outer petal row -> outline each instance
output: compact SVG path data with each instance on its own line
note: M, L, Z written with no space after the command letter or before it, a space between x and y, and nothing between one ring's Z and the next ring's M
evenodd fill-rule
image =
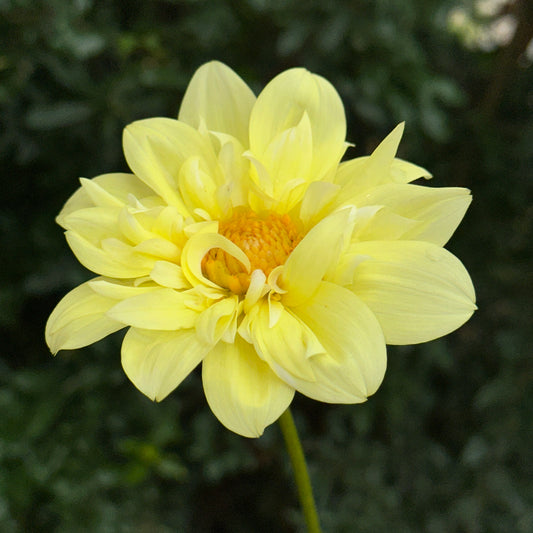
M424 342L438 338L455 330L468 320L476 308L474 288L468 273L460 261L448 251L431 243L416 241L370 241L355 244L350 250L356 254L367 258L356 267L352 289L376 315L383 330L387 344L412 344Z
M370 220L357 236L361 240L399 239L406 240L415 240L431 242L440 246L444 246L461 222L472 200L468 188L446 187L435 188L406 184L395 184L391 183L379 186L356 197L352 200L358 207L371 206L384 206Z
M51 314L46 324L45 335L46 341L50 349L54 354L63 349L74 349L86 346L95 342L116 331L122 329L125 325L106 316L106 312L118 302L114 299L100 295L91 289L90 282L86 282L67 293L58 304Z
M212 61L201 66L194 74L188 86L181 105L178 119L198 130L203 124L208 130L228 134L238 139L244 147L248 147L248 128L250 112L255 102L255 96L246 84L232 69L218 61Z
M247 437L259 437L267 426L277 420L290 404L294 395L294 389L277 377L266 363L259 359L252 345L237 336L234 343L219 342L216 346L206 357L203 363L202 374L205 394L210 407L217 418L230 430Z
M160 401L176 388L191 371L199 364L211 347L210 345L200 342L197 337L195 329L186 329L178 331L167 332L130 328L124 339L122 347L122 365L126 374L138 389L153 400Z

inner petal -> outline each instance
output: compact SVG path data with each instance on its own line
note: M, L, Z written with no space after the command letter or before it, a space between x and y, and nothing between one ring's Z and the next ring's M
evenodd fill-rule
M243 264L231 255L219 248L211 249L202 262L202 271L207 278L221 286L230 290L236 294L245 294L249 286L251 272L258 270L264 271L266 278L276 266L283 265L291 252L301 240L303 236L288 214L281 215L273 212L256 213L249 209L236 209L231 217L219 223L219 233L237 245L246 255L250 261L251 267L249 274Z

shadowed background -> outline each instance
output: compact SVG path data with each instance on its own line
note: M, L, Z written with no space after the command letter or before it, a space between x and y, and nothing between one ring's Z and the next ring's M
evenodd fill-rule
M448 247L469 269L477 291L479 312L456 333L422 346L389 347L389 363L383 386L364 406L328 406L297 396L293 408L308 458L325 532L526 533L533 530L533 456L532 274L533 58L533 10L531 2L436 0L271 1L189 1L0 0L0 144L2 191L0 199L1 263L0 302L0 530L6 532L297 532L303 527L282 440L275 424L258 440L246 440L224 429L208 410L196 371L162 404L153 404L130 384L119 366L121 333L83 350L62 352L53 360L43 341L44 324L53 307L66 292L91 276L73 257L54 218L82 177L127 170L121 150L121 129L132 120L153 116L176 116L188 80L199 65L213 58L225 61L258 92L270 78L288 67L303 66L328 78L342 95L348 122L349 158L369 153L400 120L408 122L399 155L429 169L435 176L429 186L464 186L473 190L474 202Z

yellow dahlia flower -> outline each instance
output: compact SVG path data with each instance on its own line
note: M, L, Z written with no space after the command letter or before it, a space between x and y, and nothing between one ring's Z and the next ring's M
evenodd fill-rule
M459 260L443 248L464 215L472 197L463 188L430 188L408 183L419 177L430 177L426 170L394 157L404 128L400 123L370 156L340 162L347 146L345 114L338 94L328 81L299 67L276 76L257 98L236 73L217 61L199 67L188 87L177 119L155 118L137 121L126 127L123 138L125 156L132 173L112 173L84 180L57 217L73 252L84 266L99 275L69 292L50 315L45 337L52 352L86 346L128 325L122 348L122 363L125 373L138 389L155 401L163 400L201 362L204 393L213 412L224 426L243 436L257 437L288 408L296 391L320 402L361 403L380 386L386 367L386 344L417 344L445 335L462 325L474 312L474 291L469 275Z

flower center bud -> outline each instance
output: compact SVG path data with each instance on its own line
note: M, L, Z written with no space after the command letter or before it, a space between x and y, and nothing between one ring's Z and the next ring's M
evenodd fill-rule
M219 223L219 233L234 243L243 251L250 261L251 265L251 272L258 269L262 270L267 277L274 268L284 263L292 251L301 240L302 236L289 216L272 213L258 214L250 210L235 210L230 218ZM219 248L214 248L207 253L202 262L202 270L205 276L215 283L230 290L236 294L245 294L250 284L250 276L242 263L232 256Z

